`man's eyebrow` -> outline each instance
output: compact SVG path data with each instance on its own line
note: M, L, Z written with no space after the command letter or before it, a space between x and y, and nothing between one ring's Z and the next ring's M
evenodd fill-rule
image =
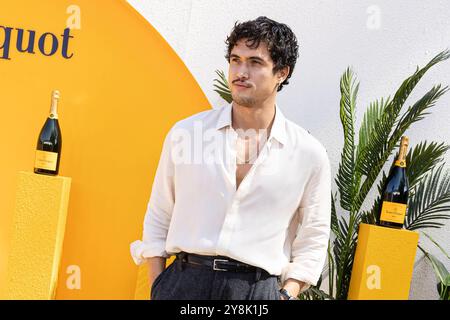
M246 59L248 59L255 60L263 62L266 62L263 59L257 56L251 56ZM241 57L235 54L231 54L230 56L230 60L232 58L238 58L240 59Z

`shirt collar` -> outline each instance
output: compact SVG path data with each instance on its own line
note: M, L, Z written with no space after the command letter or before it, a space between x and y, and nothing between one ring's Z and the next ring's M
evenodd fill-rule
M226 126L231 126L232 122L232 117L231 119L232 113L232 104L230 103L221 108L220 111L219 117L216 125L216 129L218 130Z
M282 144L286 144L286 126L285 124L286 118L277 104L275 104L275 118L273 123L269 140L273 137ZM220 115L216 124L216 129L218 130L222 128L227 126L231 126L232 122L232 103L225 105L220 111Z
M279 108L277 104L275 104L275 110L276 110L274 122L272 126L271 132L271 136L273 137L282 144L284 145L286 142L286 119L280 108Z

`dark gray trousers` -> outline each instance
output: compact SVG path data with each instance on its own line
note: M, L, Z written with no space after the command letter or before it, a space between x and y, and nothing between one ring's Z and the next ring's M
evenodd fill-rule
M280 300L280 290L279 277L263 272L259 273L255 272L216 271L206 266L192 264L183 262L178 258L158 276L153 283L151 289L151 299L154 300Z

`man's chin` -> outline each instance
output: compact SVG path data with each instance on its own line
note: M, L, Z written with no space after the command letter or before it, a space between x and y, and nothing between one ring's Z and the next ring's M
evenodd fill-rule
M252 108L255 103L254 99L250 98L237 96L233 95L232 97L234 102L241 106L250 108L251 106Z

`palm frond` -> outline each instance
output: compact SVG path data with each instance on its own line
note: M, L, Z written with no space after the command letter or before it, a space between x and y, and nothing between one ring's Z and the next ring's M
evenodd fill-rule
M444 93L448 91L448 87L442 88L441 90L441 85L437 85L430 90L420 99L411 107L410 106L399 121L397 126L391 136L388 143L388 149L392 149L396 147L401 137L408 128L414 123L423 119L423 117L430 113L424 112L434 106L436 102Z
M443 157L448 150L449 150L449 146L442 143L433 142L429 143L426 141L418 143L414 148L410 149L408 153L406 158L407 168L407 175L410 189L414 189L417 182L421 180L423 176L436 166L439 163L443 161Z
M328 294L331 296L333 296L333 292L335 277L335 269L336 269L333 255L331 251L332 246L331 239L330 239L328 243L327 253L328 261L328 278L329 290Z
M412 106L411 105L399 121L395 130L394 129L394 133L400 132L404 132L415 122L419 121L423 119L425 115L430 114L424 111L434 106L436 101L444 94L449 90L448 86L441 89L441 85L436 85L431 89L420 99ZM398 140L399 137L393 134L391 140L399 141Z
M335 180L340 192L340 204L343 209L350 211L352 211L352 205L355 192L354 168L355 166L355 133L354 128L355 116L356 100L359 84L355 84L354 75L350 68L347 69L341 78L340 87L341 92L340 109L340 117L344 133L344 145L338 170L338 174L336 180Z
M371 209L367 211L363 211L361 214L361 222L369 224L376 224L378 220L378 214L381 208L380 206L381 204L381 199L383 190L386 183L387 177L388 177L384 171L383 170L382 175L382 176L377 186L378 191L378 195L375 199Z
M424 234L435 246L439 248L439 249L444 255L445 256L450 260L450 256L439 243L438 243L427 233L423 231L422 230L422 234Z
M353 259L356 248L357 230L350 216L350 223L346 221L345 217L341 217L338 224L340 229L338 234L333 243L333 252L335 260L336 272L336 299L345 299L347 294L351 271L353 264Z
M339 232L337 215L336 208L336 199L337 195L331 195L331 229L334 234L336 234Z
M334 298L333 297L329 295L322 290L321 290L314 286L313 286L304 292L300 294L298 298L301 300L331 300Z
M219 79L212 80L218 83L213 85L216 89L213 90L216 92L226 101L229 103L233 102L232 101L232 97L228 82L223 71L219 70L214 71L218 75Z
M414 230L424 228L438 228L444 225L441 221L450 219L450 176L449 172L443 173L443 164L436 169L434 169L419 182L415 188L415 191L409 202L409 206L405 223L405 229Z
M344 144L337 176L335 180L339 190L340 202L342 208L350 212L349 220L333 218L334 229L338 226L332 249L336 270L336 289L335 298L340 299L345 299L347 295L357 239L357 227L361 221L368 221L375 224L380 204L380 196L375 201L370 211L359 212L361 207L378 176L382 173L382 178L378 185L379 194L381 194L387 176L382 169L398 143L399 139L412 124L423 119L427 112L447 89L436 86L428 92L412 106L401 116L402 107L412 91L429 68L438 63L449 58L450 52L446 50L437 55L424 68L418 69L401 84L393 97L376 101L370 105L364 116L363 122L359 131L360 134L358 144L355 151L354 121L355 97L352 92L355 88L351 73L348 68L341 79L341 101L340 110L341 120L344 130ZM428 211L428 215L419 215L413 226L422 227L424 222L429 227L439 226L439 220L447 216L439 212ZM415 175L423 176L442 154L444 149L434 146L429 151L434 151L435 158L428 159L423 165L415 164L412 170ZM425 219L433 215L432 221Z
M419 245L418 248L423 252L425 256L431 264L435 273L436 277L438 281L437 288L440 295L441 300L450 300L450 274L443 263L438 259L434 256L425 250Z
M425 256L430 262L432 266L435 273L436 277L439 281L437 285L437 289L439 293L441 300L450 300L450 274L442 262L432 255L427 252L423 249L419 246L419 247L425 255ZM422 232L432 243L438 247L440 251L444 254L444 256L450 259L450 255L429 235L423 231Z
M379 134L375 131L376 127L376 123L380 121L384 113L387 106L390 102L390 96L386 99L383 98L379 101L377 100L371 103L370 104L365 113L363 119L362 124L359 131L359 137L357 150L356 155L356 163L355 170L360 174L367 176L370 170L367 159L370 153L367 149L370 145L369 143L374 134Z
M332 299L334 298L322 290L321 291L320 287L322 283L322 277L321 275L316 285L309 288L304 292L300 294L299 294L298 298L301 300L323 300Z
M379 120L375 121L373 133L367 143L367 147L361 151L362 156L367 160L366 167L370 168L364 181L354 205L354 208L357 212L360 208L383 166L391 154L401 136L410 124L406 122L396 131L390 136L395 124L399 121L398 119L401 110L406 100L412 91L423 76L432 66L449 58L450 52L445 50L434 57L426 66L421 69L418 67L414 74L407 78L396 92L393 98L385 108L383 113ZM411 111L411 117L408 118L410 122L417 118L421 117L423 111L433 106L435 101L434 97L439 98L446 90L445 88L441 90L439 86L431 90L421 99L417 103L416 111Z

